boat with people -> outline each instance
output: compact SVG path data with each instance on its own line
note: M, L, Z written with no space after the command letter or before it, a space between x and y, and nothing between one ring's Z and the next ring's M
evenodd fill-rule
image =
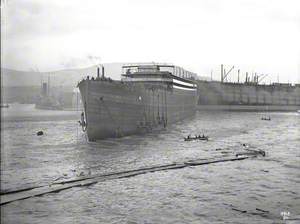
M270 121L271 119L270 115L269 117L262 117L261 120L263 120Z
M203 140L208 141L208 136L202 135L203 136L199 135L198 136L196 135L195 137L191 137L190 135L186 137L185 136L184 141L190 141L199 140Z

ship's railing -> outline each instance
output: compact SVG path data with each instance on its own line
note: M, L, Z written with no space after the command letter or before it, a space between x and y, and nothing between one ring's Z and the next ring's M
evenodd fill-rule
M162 68L170 68L166 70L172 70L172 69L174 66L170 64L166 64L150 63L144 63L140 64L127 64L123 66L122 67L122 74L126 74L143 73L155 73L165 70Z
M197 78L197 74L186 70L181 67L172 65L170 64L156 64L150 63L146 64L142 63L144 64L130 64L122 66L122 74L125 76L129 76L136 73L151 73L168 72L175 76L182 78L196 80Z

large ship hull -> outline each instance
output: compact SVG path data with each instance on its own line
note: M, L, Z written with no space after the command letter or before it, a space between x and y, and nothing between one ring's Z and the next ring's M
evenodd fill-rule
M184 119L193 115L196 111L197 97L197 91L183 88L176 88L171 84L165 82L155 83L134 82L87 80L81 81L78 85L82 98L85 116L86 131L90 141L111 137L119 137L149 131L155 128L165 127L173 123Z

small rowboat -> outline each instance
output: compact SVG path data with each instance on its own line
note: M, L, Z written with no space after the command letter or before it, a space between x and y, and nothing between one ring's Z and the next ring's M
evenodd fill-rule
M204 140L208 141L208 136L203 136L205 137L193 137L187 138L189 137L184 138L184 141L191 141L200 140Z

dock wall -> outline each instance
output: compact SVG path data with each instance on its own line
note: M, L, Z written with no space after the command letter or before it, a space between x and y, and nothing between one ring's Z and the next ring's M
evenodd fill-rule
M236 83L224 83L213 81L198 81L198 105L237 105L260 106L280 106L281 109L283 105L284 106L300 106L300 84L294 85L283 84L263 85L246 84Z

